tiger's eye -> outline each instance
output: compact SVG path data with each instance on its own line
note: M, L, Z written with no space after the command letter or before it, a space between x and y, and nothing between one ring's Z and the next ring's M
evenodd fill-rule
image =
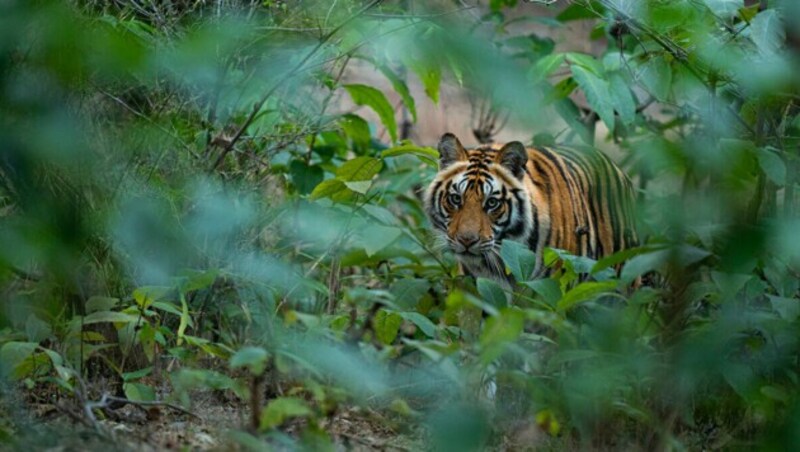
M459 194L453 193L448 196L448 201L453 205L459 205L461 202L461 197Z
M490 198L486 200L485 205L487 209L492 209L496 208L499 204L499 200L496 198Z

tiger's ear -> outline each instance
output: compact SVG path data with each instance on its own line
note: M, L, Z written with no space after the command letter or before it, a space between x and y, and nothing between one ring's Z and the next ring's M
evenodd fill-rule
M451 133L445 133L441 138L438 144L438 149L440 156L440 170L445 168L457 161L463 160L467 160L467 156L466 151L456 136Z
M524 173L528 157L527 151L524 145L518 141L514 141L508 143L501 148L496 158L498 163L513 173L516 178L521 178Z

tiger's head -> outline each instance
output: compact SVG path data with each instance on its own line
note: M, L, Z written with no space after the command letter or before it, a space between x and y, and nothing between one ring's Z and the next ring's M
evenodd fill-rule
M524 145L516 141L500 146L488 146L466 150L454 134L446 133L440 140L438 147L440 155L440 167L438 173L428 188L425 195L426 211L434 227L445 234L448 245L460 260L465 263L482 259L497 262L501 242L505 239L519 239L527 237L532 227L532 209L528 189L524 183L528 154Z

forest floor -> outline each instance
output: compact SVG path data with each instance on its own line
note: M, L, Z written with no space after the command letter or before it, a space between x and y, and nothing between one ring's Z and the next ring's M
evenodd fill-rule
M0 400L0 435L13 438L14 449L59 451L104 449L148 451L171 450L261 450L269 444L277 449L292 450L290 438L296 438L298 432L303 431L305 421L288 422L282 430L286 435L278 435L266 443L247 433L248 409L239 402L233 402L212 392L193 394L191 414L184 413L165 407L142 407L129 404L113 410L104 410L108 417L97 421L97 429L78 420L79 415L63 403L31 402L29 395L17 392ZM358 407L341 407L336 413L320 422L319 428L327 434L337 450L375 450L400 451L424 449L421 431L389 418L377 411Z

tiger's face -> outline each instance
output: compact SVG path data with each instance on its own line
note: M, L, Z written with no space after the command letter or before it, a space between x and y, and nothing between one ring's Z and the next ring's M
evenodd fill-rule
M527 151L520 142L512 142L500 147L485 147L469 150L465 149L454 135L447 133L441 139L438 146L440 154L440 170L426 192L426 211L434 227L445 234L448 245L460 260L465 263L490 260L498 263L500 243L505 239L517 239L526 237L530 231L532 220L529 194L523 179L526 173Z

